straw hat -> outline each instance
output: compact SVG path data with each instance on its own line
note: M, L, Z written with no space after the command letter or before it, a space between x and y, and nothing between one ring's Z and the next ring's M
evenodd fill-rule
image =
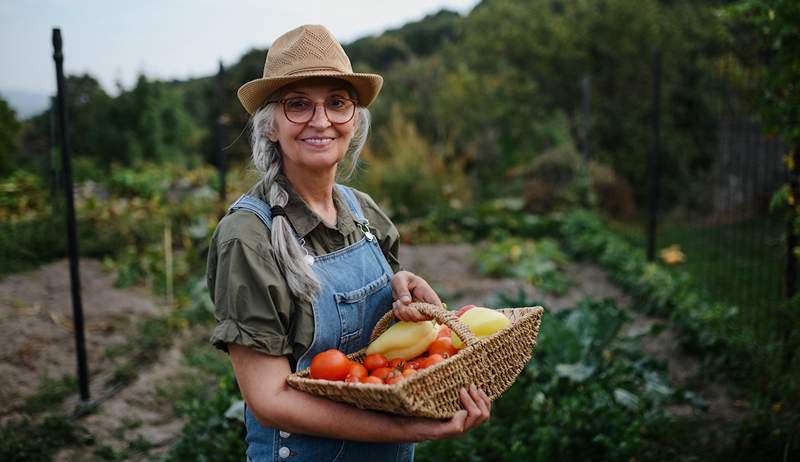
M320 25L303 25L284 34L275 41L268 51L262 78L250 81L241 86L237 92L240 102L251 115L265 102L266 98L281 87L309 77L334 77L349 82L357 91L360 106L368 106L379 93L383 80L378 74L353 73L350 61L340 44L326 28Z

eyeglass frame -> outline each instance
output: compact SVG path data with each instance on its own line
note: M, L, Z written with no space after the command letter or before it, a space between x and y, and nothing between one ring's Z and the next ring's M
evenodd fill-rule
M316 114L316 107L321 104L323 107L323 111L327 120L334 125L341 125L346 124L353 120L358 102L357 99L336 95L333 95L328 97L321 103L314 101L304 96L295 96L287 97L276 100L265 101L265 104L280 103L283 108L284 116L292 123L299 124L305 124L313 120ZM334 97L354 103L352 113L349 119L343 122L335 122L328 116L325 104L329 98L333 98ZM291 99L305 99L311 102L314 107L309 119L303 122L296 122L289 117L286 108L286 102Z

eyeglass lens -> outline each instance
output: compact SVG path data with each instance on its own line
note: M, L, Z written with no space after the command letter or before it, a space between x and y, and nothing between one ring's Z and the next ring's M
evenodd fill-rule
M355 105L352 100L337 96L333 96L326 99L323 105L326 116L330 122L340 124L348 122L354 116ZM312 119L316 110L317 104L305 97L294 97L284 100L284 109L286 117L291 121L295 123L306 123Z

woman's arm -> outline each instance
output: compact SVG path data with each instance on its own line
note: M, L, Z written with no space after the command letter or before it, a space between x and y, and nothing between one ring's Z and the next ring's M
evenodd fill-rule
M228 346L236 377L244 399L251 411L261 423L287 432L357 441L376 442L413 442L457 436L485 422L490 416L491 402L483 391L473 388L461 391L461 397L465 410L460 411L449 421L398 416L365 410L298 391L289 387L285 379L291 372L288 360L284 357L266 355L240 345L230 344Z

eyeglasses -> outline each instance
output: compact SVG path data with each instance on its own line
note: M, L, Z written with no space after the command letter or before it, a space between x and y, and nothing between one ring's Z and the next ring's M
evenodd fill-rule
M308 122L313 119L318 104L305 97L290 97L279 100L268 101L268 103L282 103L285 116L291 122L299 124L303 124ZM322 105L326 116L332 124L343 124L348 122L353 118L355 111L356 101L345 97L335 95L327 97Z

